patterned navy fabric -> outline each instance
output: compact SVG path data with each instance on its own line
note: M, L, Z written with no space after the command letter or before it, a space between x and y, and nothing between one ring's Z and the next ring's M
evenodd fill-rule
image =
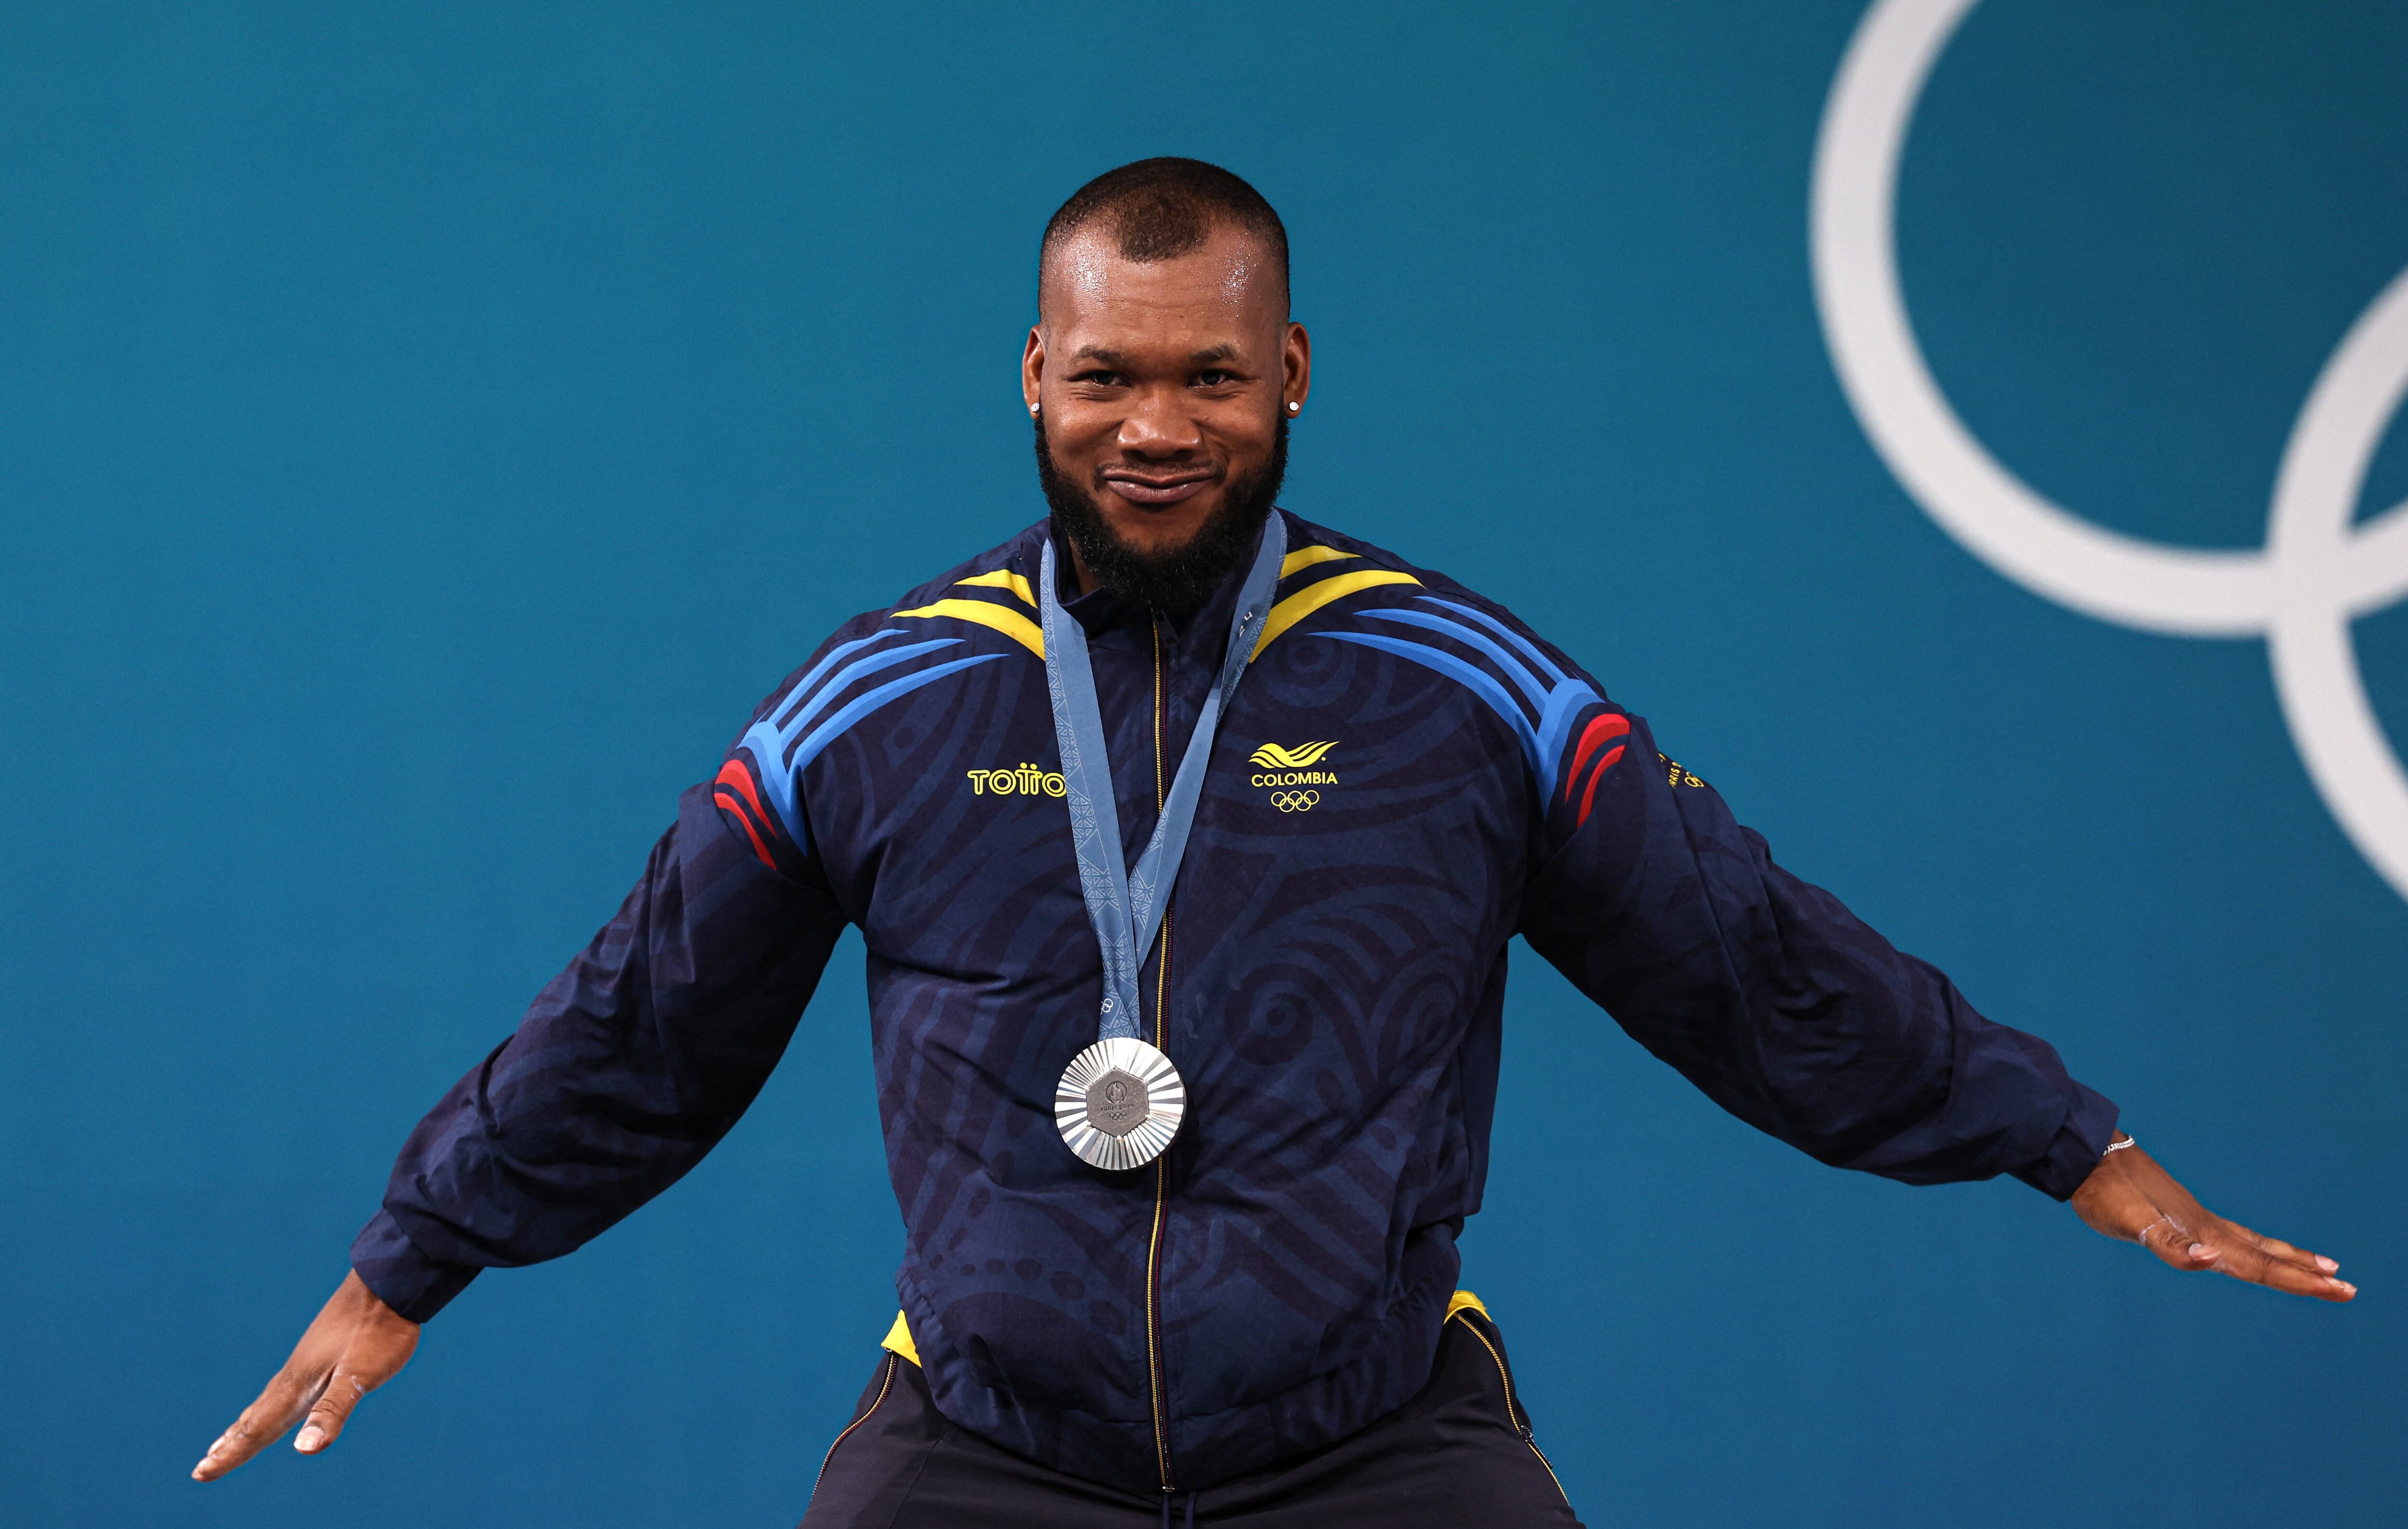
M725 1132L774 1066L843 924L864 931L882 1121L908 1245L896 1287L937 1406L953 1421L1044 1465L1137 1491L1205 1486L1352 1435L1426 1383L1458 1266L1455 1237L1480 1204L1496 1090L1508 943L1518 932L1641 1041L1737 1116L1825 1161L1917 1183L2014 1175L2063 1199L2109 1141L2115 1107L2070 1078L2045 1043L1982 1018L1946 979L1780 868L1706 783L1657 752L1649 727L1495 603L1380 550L1290 516L1287 570L1266 635L1225 719L1166 929L1144 970L1145 1022L1189 1081L1190 1120L1157 1169L1105 1175L1070 1155L1051 1119L1054 1079L1096 1033L1103 972L1078 888L1032 599L1044 524L840 630L760 709L710 788L692 791L621 913L412 1134L353 1260L369 1287L409 1318L427 1318L480 1270L565 1254L678 1178ZM1141 850L1226 642L1235 584L1176 624L1101 590L1065 601L1089 634L1126 854Z

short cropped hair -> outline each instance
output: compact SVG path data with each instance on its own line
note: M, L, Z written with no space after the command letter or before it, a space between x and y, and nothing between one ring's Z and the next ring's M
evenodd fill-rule
M1216 226L1233 226L1259 239L1269 251L1285 296L1288 290L1288 246L1283 224L1267 200L1243 179L1217 166L1190 158L1158 157L1127 164L1098 176L1073 194L1050 218L1040 246L1040 272L1063 242L1090 224L1099 224L1115 238L1119 255L1143 264L1177 257L1200 248Z

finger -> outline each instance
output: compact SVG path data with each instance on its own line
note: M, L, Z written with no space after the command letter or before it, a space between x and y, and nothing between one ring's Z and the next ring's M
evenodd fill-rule
M2258 1239L2243 1229L2231 1229L2243 1234L2236 1236L2218 1231L2193 1247L2208 1255L2207 1265L2240 1279L2293 1293L2336 1302L2345 1302L2354 1298L2356 1287L2314 1268L2272 1255L2257 1246Z
M2221 1218L2212 1216L2205 1218L2205 1232L2200 1239L2213 1248L2245 1247L2291 1268L2320 1278L2328 1277L2338 1272L2337 1262L2278 1239L2260 1234L2246 1227Z
M317 1390L314 1380L289 1368L279 1372L256 1400L212 1443L192 1473L195 1480L211 1481L246 1463L290 1429L309 1406Z
M2329 1276L2337 1272L2339 1266L2336 1261L2277 1239L2264 1236L2243 1228L2237 1228L2254 1238L2261 1249L2308 1269Z
M337 1438L358 1401L378 1384L347 1365L337 1367L325 1389L308 1411L308 1418L294 1442L294 1449L304 1453L319 1452Z

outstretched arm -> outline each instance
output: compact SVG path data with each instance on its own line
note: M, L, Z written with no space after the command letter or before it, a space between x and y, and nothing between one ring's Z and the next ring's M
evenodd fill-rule
M752 811L759 797L724 772L722 789L694 788L617 916L539 996L514 1034L457 1083L416 1128L397 1159L380 1209L352 1246L353 1269L311 1325L283 1368L193 1471L204 1482L232 1471L308 1415L295 1447L310 1454L332 1443L359 1397L387 1380L410 1358L422 1324L486 1267L522 1265L569 1253L676 1181L713 1147L746 1109L781 1057L845 920L810 859Z
M2143 1244L2175 1268L2217 1270L2293 1292L2345 1301L2354 1293L2327 1261L2213 1216L2136 1147L2109 1151L2118 1114L2113 1103L2071 1078L2045 1041L1985 1018L1937 968L1899 951L1831 896L1776 866L1762 837L1738 824L1713 786L1657 753L1645 721L1604 706L1571 734L1594 741L1586 757L1567 757L1561 800L1549 803L1547 858L1530 881L1522 929L1531 944L1641 1042L1735 1115L1827 1162L1919 1184L2014 1175L2073 1206L2098 1231Z

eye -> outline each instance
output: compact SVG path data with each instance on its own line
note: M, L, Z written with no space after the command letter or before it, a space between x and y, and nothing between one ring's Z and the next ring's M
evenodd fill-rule
M1105 368L1092 368L1072 375L1071 382L1105 387L1121 385L1125 380L1118 373Z
M1196 375L1196 385L1207 388L1216 388L1228 385L1238 381L1235 374L1226 370L1215 368L1209 368Z

